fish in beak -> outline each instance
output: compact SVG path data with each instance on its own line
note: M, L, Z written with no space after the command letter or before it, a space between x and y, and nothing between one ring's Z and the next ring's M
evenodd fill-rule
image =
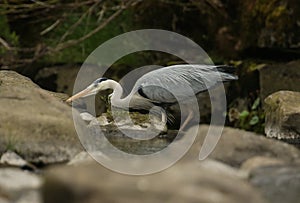
M98 92L97 87L98 86L91 85L90 86L76 94L67 99L66 102L70 103L71 102L75 100L80 98L85 97L92 95L94 95Z

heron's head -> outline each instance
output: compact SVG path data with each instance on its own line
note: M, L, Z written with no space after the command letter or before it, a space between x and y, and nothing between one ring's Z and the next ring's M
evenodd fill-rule
M78 93L72 96L68 99L67 98L66 102L71 102L75 100L80 98L89 96L97 94L99 91L106 90L110 88L109 83L109 79L105 78L98 78L91 84L86 88Z

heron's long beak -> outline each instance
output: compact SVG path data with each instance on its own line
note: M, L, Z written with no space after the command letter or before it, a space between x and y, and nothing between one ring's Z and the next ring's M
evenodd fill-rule
M97 93L97 91L95 91L96 89L92 87L87 87L87 88L72 96L65 101L69 103L79 98L85 97L91 95L93 95Z

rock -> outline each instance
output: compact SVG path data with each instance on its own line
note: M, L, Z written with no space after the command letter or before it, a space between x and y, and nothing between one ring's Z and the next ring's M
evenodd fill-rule
M210 96L208 91L197 94L196 96L198 103L198 107L194 106L190 106L192 105L187 101L186 103L181 101L183 110L182 111L183 115L181 115L181 113L180 107L178 103L175 104L170 107L169 106L170 111L175 118L176 118L175 123L178 126L180 126L180 120L181 116L184 118L186 117L188 113L187 109L191 109L193 111L199 111L200 115L200 119L201 123L209 123L211 119L211 101L215 101L218 104L217 101L222 101L221 96L222 95L217 92L220 87L220 85L214 88L215 93L214 91ZM214 111L219 113L223 112L222 108L217 105L215 105ZM230 83L226 82L222 85L224 85L225 93L230 87ZM221 119L217 121L221 123Z
M2 154L0 161L0 166L3 165L7 167L8 166L14 167L25 168L33 170L37 170L37 168L35 166L28 162L24 160L24 159L14 152L10 151L5 152L7 153Z
M243 163L241 167L242 170L250 172L251 171L257 168L263 167L265 166L280 165L284 165L285 163L284 161L279 159L267 157L260 156L257 156L250 158L244 162Z
M2 155L0 161L1 164L5 164L9 165L14 166L22 167L27 165L27 162L23 159L17 154L14 152L9 151L3 154Z
M0 197L0 203L9 203L9 201L5 198Z
M38 191L40 187L42 182L40 178L36 175L32 173L13 168L1 168L0 171L0 194L5 196L9 202L24 203L40 203L41 201L40 195Z
M77 77L78 72L81 67L77 65L71 64L66 65L47 67L40 70L33 80L43 88L46 88L52 91L57 92L62 92L66 94L59 93L57 96L67 95L71 95L74 93L73 90L74 84ZM89 98L84 98L84 102L86 106L85 110L87 110L92 113L94 108L97 116L106 111L106 105L104 101L98 96L96 98L88 97ZM94 78L95 70L100 68L98 66L90 65L84 65L89 68L85 73L89 74L85 77L89 79ZM70 96L63 96L64 102ZM107 92L102 93L97 94L99 95L107 95ZM86 81L88 84L94 81Z
M247 181L242 180L221 167L218 168L218 172L210 169L215 165L212 163L205 165L196 160L193 162L183 164L178 163L168 169L156 174L145 176L134 176L122 175L111 171L103 167L95 162L79 165L75 167L65 167L65 166L53 168L46 173L45 181L42 188L43 198L43 202L47 203L60 202L68 203L91 202L142 202L173 202L221 202L225 203L256 202L256 203L265 202L258 192L254 189L250 187Z
M83 163L90 162L94 161L93 157L101 156L106 159L109 159L109 157L108 157L101 152L99 151L92 152L91 156L88 152L84 151L82 151L73 158L68 162L68 165L79 165Z
M56 92L62 92L66 93L70 95L73 93L73 88L75 79L80 68L80 66L72 64L68 65L58 66L49 67L46 67L40 70L39 71L33 80L43 88L46 88Z
M103 116L100 116L97 118L99 125L104 126L110 124L110 123L107 118L108 117L101 115Z
M26 160L34 164L47 164L67 161L74 155L82 150L81 146L74 128L71 111L71 108L56 98L50 95L48 91L43 90L33 83L27 78L12 71L0 71L0 106L6 108L0 108L0 122L0 155L8 150L15 151Z
M66 101L69 97L67 94L55 92L47 91L49 94L55 97L59 100L62 101Z
M220 161L235 167L240 167L242 163L252 157L261 156L281 159L287 162L295 162L300 156L300 151L295 147L286 143L280 141L267 138L261 135L246 131L232 128L228 127L224 127L222 136L213 151L209 156L209 157ZM186 154L184 158L191 159L198 159L200 148L207 133L209 125L200 125L199 132L195 142L189 152Z
M296 60L298 61L292 61L288 63L284 64L267 65L259 69L260 81L259 80L260 86L260 92L262 100L264 99L271 94L281 90L300 91L300 70L299 72L300 66L300 60Z
M80 116L82 119L83 120L87 122L91 122L92 120L96 119L94 116L87 112L82 112L81 114L80 112Z
M270 202L275 203L289 202L290 203L299 202L300 180L300 165L287 165L283 166L274 166L262 167L255 170L251 172L250 182L252 185L260 190L262 195Z
M265 132L268 137L274 137L280 139L300 139L300 92L284 91L280 91L271 95L265 99L266 122L265 127Z
M130 126L126 125L118 128L114 125L101 126L101 132L99 132L99 126L95 125L89 125L89 132L88 136L82 135L82 143L86 150L90 152L96 151L100 149L105 150L110 150L110 143L108 146L107 140L115 147L127 153L132 154L142 155L151 154L157 152L161 150L170 144L170 140L172 141L176 135L170 135L174 137L168 138L160 138L158 130L151 128L149 130L145 129L141 129L139 125ZM126 135L141 139L140 140L134 139Z

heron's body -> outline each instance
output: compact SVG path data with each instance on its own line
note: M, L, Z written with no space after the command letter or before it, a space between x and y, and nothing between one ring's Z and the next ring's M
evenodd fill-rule
M113 80L102 78L97 80L84 90L70 98L66 101L72 101L77 98L97 93L99 91L107 89L114 89L111 98L111 104L116 107L129 109L142 110L149 110L155 106L166 106L171 105L177 102L188 100L189 98L209 89L225 81L236 80L238 76L234 75L235 68L228 66L196 65L185 64L179 65L170 66L149 72L137 80L130 94L122 99L123 89L119 83ZM183 124L181 128L185 127ZM185 126L186 122L184 122Z

